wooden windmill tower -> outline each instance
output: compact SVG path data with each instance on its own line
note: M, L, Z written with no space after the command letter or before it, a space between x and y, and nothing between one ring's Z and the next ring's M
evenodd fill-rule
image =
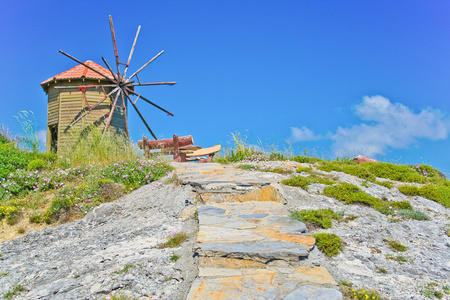
M102 57L106 68L91 61L83 62L60 50L58 51L80 64L73 68L50 78L40 84L48 96L47 143L47 152L53 151L58 152L70 149L76 141L80 134L88 132L95 127L103 130L103 134L108 130L113 130L118 133L129 135L127 121L127 109L129 101L155 140L157 139L150 127L137 107L136 102L140 99L154 106L172 116L173 114L152 102L135 91L135 87L139 86L162 85L173 85L177 82L165 82L141 83L138 74L165 51L159 53L131 75L127 77L127 72L140 30L139 26L129 55L127 63L120 62L117 50L115 34L111 15L109 18L116 62L117 73L113 72L106 60ZM125 66L122 73L120 69L121 64Z

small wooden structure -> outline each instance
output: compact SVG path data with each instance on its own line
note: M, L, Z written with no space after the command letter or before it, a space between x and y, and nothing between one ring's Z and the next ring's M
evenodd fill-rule
M113 77L107 69L91 61L86 61L84 64L96 70L105 76L102 76L81 64L78 65L62 73L52 77L42 82L41 85L48 96L47 135L47 151L59 152L63 149L70 149L82 132L86 133L94 127L103 130L106 125L106 121L109 116L112 109L112 100L116 94L112 94L81 121L71 127L71 122L90 109L112 91L113 87L104 85L111 85ZM121 132L128 135L128 131L126 123L126 105L119 97L115 111L112 117L110 127L119 134Z
M220 151L222 145L217 145L212 147L203 149L199 146L194 146L192 136L177 137L179 135L174 134L172 139L152 140L154 141L149 140L145 137L143 137L143 140L138 141L139 148L144 150L146 156L150 156L150 150L161 149L161 152L165 154L173 154L173 161L178 162L194 161L195 160L201 163L210 163L216 152ZM208 156L205 158L202 156Z

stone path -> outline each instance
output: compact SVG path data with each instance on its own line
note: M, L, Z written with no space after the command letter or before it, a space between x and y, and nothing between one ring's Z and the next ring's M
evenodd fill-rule
M268 176L267 178L258 178L253 173L218 164L176 164L178 177L182 184L189 185L198 193L199 198L205 205L198 207L199 231L197 238L197 252L199 256L199 277L194 281L187 299L281 299L285 300L298 299L342 299L342 295L337 289L337 284L324 267L302 267L299 261L307 259L309 251L314 247L315 238L304 234L306 230L305 224L290 219L278 184Z

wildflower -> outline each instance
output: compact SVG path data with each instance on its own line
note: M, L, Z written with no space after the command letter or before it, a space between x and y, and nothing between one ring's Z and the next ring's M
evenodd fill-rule
M392 206L389 206L389 209L392 209Z

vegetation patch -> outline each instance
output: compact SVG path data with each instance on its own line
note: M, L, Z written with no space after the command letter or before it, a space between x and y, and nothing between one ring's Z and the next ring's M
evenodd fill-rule
M422 212L409 209L403 209L398 211L398 215L403 217L407 219L411 219L415 220L424 221L430 220L430 219L426 214Z
M357 203L366 205L371 207L375 209L384 214L392 214L395 210L400 209L413 209L409 202L405 201L401 201L393 202L380 199L369 195L364 192L358 187L352 184L346 183L341 184L327 187L324 190L324 195L334 198L346 204L355 204Z
M295 210L290 212L290 218L296 220L304 222L311 222L316 224L322 228L330 228L332 225L332 219L338 220L342 217L331 209L329 208L327 209L311 210L307 210L299 211Z
M442 290L437 283L438 282L424 282L426 283L422 286L421 291L422 295L423 295L429 298L433 298L435 297L439 299L443 299L445 294L449 294L450 288L447 286L442 286Z
M387 181L375 181L376 184L383 186L389 189L393 188L393 184L391 182Z
M401 242L389 239L385 241L391 249L401 252L407 251L407 246L402 244Z
M300 187L306 190L307 190L308 185L314 183L319 183L329 185L331 185L335 183L335 181L325 178L323 178L315 174L313 174L307 177L299 175L300 176L293 176L289 179L285 179L281 181L282 184L290 186Z
M4 298L7 299L11 299L15 296L16 296L25 291L28 291L23 286L19 284L20 285L15 285L12 289L4 294Z
M343 248L341 238L335 234L325 233L317 233L313 235L312 235L316 240L316 246L321 250L327 255L330 257L337 256Z
M163 162L143 162L137 159L138 154L128 140L119 135L107 134L102 140L101 133L94 133L91 139L85 139L81 138L72 150L57 157L55 154L43 154L19 149L16 144L3 136L0 140L0 220L5 219L8 225L15 225L26 211L29 216L28 222L33 223L40 223L45 222L49 224L56 221L69 221L83 216L96 206L102 203L112 201L141 186L155 181L164 176L174 168ZM111 160L120 157L118 161Z
M383 300L383 299L379 294L378 292L373 289L365 289L367 288L357 289L351 287L353 286L349 286L343 285L341 283L340 287L345 300L346 299L368 300Z
M321 162L325 161L319 158L308 156L295 156L291 158L293 159L291 160L301 163L306 163L313 164L317 162Z
M159 248L166 248L168 247L173 248L177 247L187 239L187 235L183 232L175 233L175 232L169 235L168 234L167 242L159 244Z
M386 258L392 260L394 260L401 263L405 263L408 262L408 259L403 256L396 256L390 255L386 255Z
M445 183L439 184L428 184L421 187L413 186L409 186L407 185L399 187L399 191L406 195L415 196L419 196L438 202L446 207L450 207L450 182L446 181Z
M172 255L170 259L171 261L172 262L176 262L180 257L181 259L181 257L177 255L173 255L173 257Z
M126 264L121 270L117 271L113 272L120 275L126 272L131 268L134 268L134 265L132 264Z
M298 173L307 172L311 172L313 170L312 167L300 167L296 169L297 174Z

